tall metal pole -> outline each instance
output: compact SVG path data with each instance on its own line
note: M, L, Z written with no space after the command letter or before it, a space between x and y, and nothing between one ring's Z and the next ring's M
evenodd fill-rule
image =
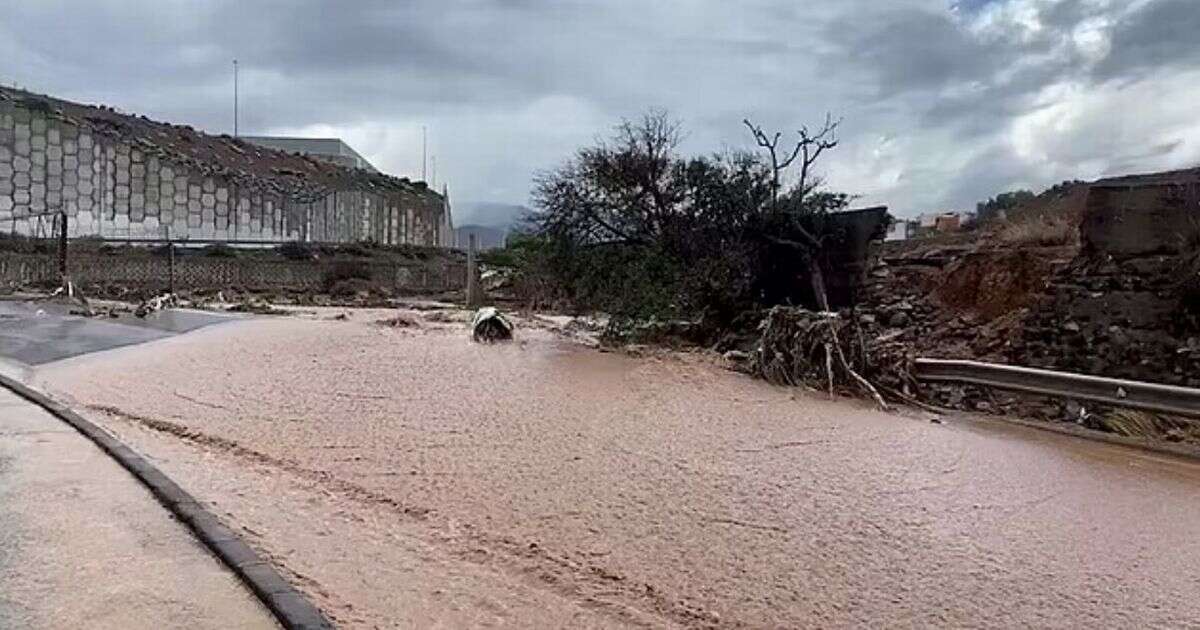
M238 89L238 62L235 58L233 61L234 79L234 138L238 137L238 102L239 98Z
M168 292L174 294L176 291L176 251L174 242L171 240L168 231Z
M482 297L480 293L477 260L477 245L476 234L472 232L468 236L467 267L466 290L466 300L468 308L477 308L482 304Z
M60 285L65 294L69 296L73 296L73 288L70 281L68 267L68 214L64 211L59 214L59 217L55 217L56 222L59 226L58 243L58 260L60 281Z

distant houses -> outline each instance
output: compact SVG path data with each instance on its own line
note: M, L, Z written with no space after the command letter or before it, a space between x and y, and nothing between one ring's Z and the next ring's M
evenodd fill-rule
M962 231L966 225L974 219L974 214L969 212L944 211L932 213L924 213L912 219L899 218L894 220L890 226L885 240L896 241Z

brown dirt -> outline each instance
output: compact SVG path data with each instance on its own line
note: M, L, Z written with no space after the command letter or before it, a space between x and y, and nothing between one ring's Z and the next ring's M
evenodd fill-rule
M1020 250L1007 252L999 251L977 252L964 256L945 269L933 294L942 305L960 312L970 312L981 316L988 321L1030 305L1045 288L1054 267L1049 252L1042 250Z

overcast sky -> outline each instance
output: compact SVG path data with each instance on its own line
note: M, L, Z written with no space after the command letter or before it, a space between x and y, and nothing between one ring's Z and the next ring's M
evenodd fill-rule
M860 195L859 204L888 204L897 215L973 207L977 200L1012 187L1040 188L1061 180L1200 164L1200 0L619 0L207 1L0 0L0 81L74 100L104 103L131 112L223 133L232 129L232 58L241 62L241 129L244 133L341 136L386 172L419 177L421 125L427 126L440 181L448 182L452 198L466 213L469 202L526 203L532 173L556 164L622 119L654 107L671 110L689 129L685 150L696 153L751 145L742 117L785 131L820 122L827 110L843 118L842 144L820 167L833 188Z

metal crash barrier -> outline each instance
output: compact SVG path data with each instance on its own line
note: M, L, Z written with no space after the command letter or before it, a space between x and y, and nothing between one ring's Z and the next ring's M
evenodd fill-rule
M1200 418L1200 389L1093 376L1048 370L987 363L967 360L921 359L915 361L915 377L921 381L966 383L1022 392L1105 403L1112 405L1191 417Z

